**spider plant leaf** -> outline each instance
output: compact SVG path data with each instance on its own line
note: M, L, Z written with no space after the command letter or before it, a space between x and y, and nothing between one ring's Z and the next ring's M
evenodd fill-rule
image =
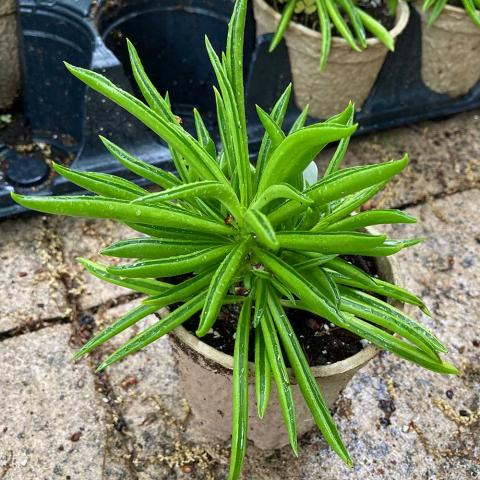
M212 158L216 159L217 155L215 143L211 137L200 114L196 108L193 109L195 125L198 140L205 150L210 154Z
M409 224L416 223L416 219L407 213L400 210L368 210L343 219L337 222L331 224L324 230L329 231L333 231L337 230L346 231L362 228L374 225L387 224L395 224L400 223Z
M408 157L406 154L402 159L363 167L352 167L341 170L323 179L308 189L304 192L314 201L316 206L320 206L373 186L386 181L404 169L408 164ZM290 201L285 204L269 215L270 221L275 225L289 218L295 217L305 209L305 206L295 201ZM285 141L282 146L287 142Z
M109 140L102 136L98 136L112 156L120 162L124 167L142 177L163 188L170 188L181 183L177 177L170 173L140 160L119 147Z
M359 317L373 322L387 329L395 332L414 343L423 350L426 345L431 350L445 353L448 351L444 344L420 323L411 318L400 310L385 302L369 294L350 288L341 286L340 289L342 300L342 309Z
M281 17L276 30L273 37L269 48L269 52L271 52L278 46L282 39L290 21L293 15L297 2L297 0L288 0L286 5L282 12Z
M321 40L320 63L320 72L324 71L330 54L331 46L331 36L332 38L330 19L328 14L326 5L325 0L316 0L316 4L318 17L320 26Z
M233 422L231 448L230 465L228 477L229 480L235 480L239 478L244 458L247 441L248 415L248 399L249 393L248 383L249 365L248 361L249 341L251 308L252 304L251 299L247 298L243 304L238 320L235 339L233 364L234 362L233 375L232 416Z
M222 170L231 178L235 170L235 164L234 160L235 156L233 147L232 138L228 130L227 125L225 106L222 98L218 90L214 87L214 91L216 103L217 119L219 132L225 160L226 169ZM231 182L232 186L233 182Z
M266 304L267 298L267 283L264 278L257 278L255 284L255 308L253 322L253 327L256 329L265 313ZM267 282L269 279L267 276Z
M366 29L381 42L386 46L388 50L393 51L395 50L395 42L390 32L378 21L374 18L368 14L361 8L355 8L361 21Z
M257 157L256 168L256 174L255 181L257 186L258 181L262 174L272 150L272 140L267 131L265 131ZM292 86L290 83L275 104L270 115L272 121L281 128L284 120L291 94Z
M260 211L253 208L250 208L245 215L244 220L246 224L255 234L259 243L272 250L277 250L279 246L275 231L269 221L267 216Z
M151 279L144 279L134 278L130 279L119 277L108 272L106 267L102 265L81 257L77 259L78 263L85 267L89 273L100 279L119 286L150 295L154 295L172 287L172 285L168 283Z
M154 207L142 205L134 205L126 201L102 197L74 196L45 197L35 196L25 196L12 193L12 198L18 203L23 206L40 212L92 218L108 218L125 222L140 223L144 222L149 224L170 227L185 227L192 230L205 231L221 234L227 234L231 232L230 227L189 214L176 211L174 212L164 207Z
M257 114L269 137L271 141L271 150L273 151L283 142L286 137L282 130L279 126L260 106L256 105Z
M280 184L273 185L269 187L261 194L256 198L252 204L252 208L260 210L274 200L284 198L297 201L306 203L308 205L312 205L313 201L309 197L305 195L300 191L290 185L286 183L278 183Z
M158 307L152 306L139 305L131 310L116 321L114 323L97 334L84 345L81 348L74 356L74 360L78 360L95 348L101 345L113 337L136 323L140 320L156 312Z
M343 160L349 144L351 136L349 136L341 139L327 167L324 177L328 177L329 176L338 170ZM355 111L352 102L349 103L350 111L349 109L350 115L346 124L348 126L353 125L353 120Z
M227 293L240 266L241 266L247 252L247 239L232 248L216 270L210 283L208 291L206 295L205 304L201 314L199 326L196 332L197 336L201 337L208 333L208 332L215 322L222 305L223 299Z
M98 73L64 63L68 70L92 89L100 93L129 112L158 135L175 151L182 156L189 159L189 163L201 178L226 182L225 177L216 163L197 141L177 124L166 120L132 95L117 87L110 81Z
M144 348L151 343L157 340L183 323L196 313L201 310L205 297L203 292L187 301L175 310L171 311L168 315L144 330L126 342L118 349L103 361L98 367L96 371L100 372L112 364Z
M333 0L325 0L326 9L332 21L340 35L344 38L349 45L354 51L361 52L361 50L356 43L352 33L347 24L340 13L336 4Z
M242 215L241 206L235 193L231 186L219 182L207 180L180 185L160 192L151 193L141 197L137 197L132 203L139 204L157 205L175 199L175 200L199 198L213 198L223 203L232 214L238 218Z
M134 263L130 264L107 267L107 271L112 274L130 278L151 278L173 276L193 272L218 261L226 255L234 247L231 245L223 245L225 246L211 247L191 253L164 258L149 260L140 260Z
M256 258L279 279L298 297L308 305L314 305L321 316L333 322L340 314L336 306L329 301L326 296L307 280L291 266L280 258L270 252L256 248L254 250Z
M349 17L350 23L354 31L358 41L360 45L363 49L367 48L366 37L366 33L363 25L358 14L358 10L359 10L351 0L338 0L339 4Z
M247 135L243 131L241 114L239 111L234 92L226 72L212 46L208 38L205 36L205 42L208 54L218 82L222 96L225 112L225 123L228 135L230 135L232 139L233 152L235 156L235 165L239 180L239 186L240 200L242 205L246 205L251 196L252 188L252 182L248 150Z
M71 182L85 189L102 196L126 200L131 200L148 193L146 190L129 181L117 176L103 173L91 172L81 172L72 170L68 168L52 162L53 169L58 173Z
M167 120L174 122L176 121L175 117L171 111L170 105L165 100L159 93L147 75L145 71L136 49L130 40L126 39L130 61L135 80L149 106L157 113Z
M261 193L266 190L269 186L280 183L294 177L297 174L301 174L318 153L329 143L340 140L340 139L353 134L357 127L356 125L352 126L339 125L330 123L325 123L303 128L288 136L272 154L264 170L259 182L258 191Z
M268 359L276 385L278 398L289 439L290 444L295 456L298 456L298 449L296 419L295 408L288 372L285 363L281 347L275 327L274 323L268 311L261 321L261 329L265 343L265 347ZM269 293L269 296L274 294Z
M272 375L265 344L261 327L255 329L255 375L256 395L257 409L259 418L263 418L267 408L271 390L271 377Z
M100 254L114 257L123 258L132 258L153 259L162 258L191 253L200 251L200 250L214 246L214 242L203 242L200 240L183 240L177 239L140 237L126 240L121 240L110 245L100 250Z
M434 359L412 345L401 340L379 328L352 315L343 311L344 322L337 325L356 334L381 348L392 352L398 356L421 366L429 370L445 374L459 374L458 369L451 364L440 359Z
M340 254L363 255L368 254L377 247L384 244L386 237L383 235L373 235L357 232L334 232L324 233L302 232L298 233L294 231L290 232L278 232L277 237L280 247L289 250L313 252L318 252L324 254Z
M143 300L143 304L152 306L156 306L159 308L166 306L197 294L201 290L206 288L210 282L214 272L214 268L210 268L192 277L187 279L155 295L153 295Z
M312 373L307 360L294 331L278 299L273 295L269 295L268 301L269 309L279 335L293 371L303 396L313 416L318 427L329 444L340 457L347 465L352 466L352 462L335 424L315 378Z

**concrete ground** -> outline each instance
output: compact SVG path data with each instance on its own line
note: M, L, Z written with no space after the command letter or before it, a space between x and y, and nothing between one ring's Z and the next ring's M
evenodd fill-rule
M71 362L72 354L88 337L139 300L123 289L112 287L85 275L74 261L78 255L93 257L98 248L131 233L111 222L33 216L0 222L0 480L89 480L226 479L229 445L204 442L180 390L175 364L166 338L97 376L93 370L101 358L132 333L125 334L77 365ZM403 285L424 297L433 313L431 320L414 311L450 347L447 357L462 369L459 377L447 377L428 372L383 353L356 374L335 405L335 418L356 466L348 471L330 451L319 433L312 432L300 441L300 458L294 459L288 449L266 452L249 447L243 475L244 479L401 480L413 479L442 480L480 478L480 263L480 112L476 111L438 122L427 122L353 140L346 164L359 164L401 157L404 151L411 153L411 167L371 204L402 208L420 218L419 224L387 229L395 236L427 235L428 241L397 256L402 267Z

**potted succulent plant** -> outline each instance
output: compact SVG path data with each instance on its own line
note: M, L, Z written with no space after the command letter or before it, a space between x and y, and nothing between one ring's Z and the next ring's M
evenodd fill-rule
M308 412L333 449L347 465L353 464L328 409L352 374L373 356L379 347L426 368L445 374L457 373L456 368L439 357L446 347L424 327L387 302L387 298L415 305L427 311L421 299L392 283L391 265L384 258L420 240L389 240L383 235L363 230L371 225L414 221L408 214L393 210L377 210L350 215L407 165L408 159L343 169L338 169L353 131L353 105L325 122L305 127L305 110L287 135L281 128L290 94L288 87L270 114L257 107L266 132L255 164L250 163L246 130L242 61L246 0L237 0L229 27L226 53L219 57L206 39L207 50L220 86L215 90L221 146L218 150L197 111L195 115L198 139L187 133L171 110L168 96L161 96L149 80L133 45L128 44L133 72L146 103L121 90L100 74L67 65L72 74L134 115L169 145L179 177L141 161L103 137L106 148L126 167L164 189L153 194L124 179L100 173L78 172L56 165L55 170L96 196L37 197L11 194L19 204L46 213L114 219L145 235L106 246L103 254L137 261L115 266L105 266L81 259L86 268L101 279L148 295L142 304L91 339L76 355L76 360L138 321L166 306L170 313L136 335L103 361L99 371L171 333L188 398L195 412L211 421L210 428L224 434L225 422L221 417L231 418L232 437L229 479L239 478L248 438L264 447L275 447L287 440L297 453L297 432L304 432ZM336 339L343 333L360 342L356 351L327 366L311 365L306 341L316 337L319 330L330 332L325 338ZM320 150L333 141L339 144L321 180L311 179L312 168L307 168ZM233 344L231 351L215 351L210 340L227 324L234 330L224 340ZM272 418L260 432L259 421L250 421L256 410L259 417ZM287 434L279 440L270 438L278 433L283 418ZM277 393L267 410L274 383ZM311 322L318 326L304 333Z
M273 50L284 36L287 45L297 106L310 105L310 113L317 118L326 118L341 110L350 99L360 108L369 95L389 50L393 51L395 39L400 35L407 25L409 17L409 7L403 0L390 2L356 2L352 0L254 0L254 11L258 35L275 31L270 48ZM371 15L375 15L382 20L377 20Z
M466 94L480 79L480 0L461 0L461 2L447 2L447 0L424 0L421 9L418 3L414 6L420 14L422 21L422 63L421 72L424 83L434 91L455 97Z

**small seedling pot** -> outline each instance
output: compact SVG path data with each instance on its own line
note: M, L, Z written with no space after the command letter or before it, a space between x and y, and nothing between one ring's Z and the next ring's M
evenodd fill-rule
M387 48L376 38L367 38L367 48L361 52L354 52L343 38L333 36L330 55L324 72L319 72L321 44L321 34L298 23L290 22L284 37L287 44L296 102L300 107L309 104L311 115L317 118L327 118L343 110L351 99L359 110L369 95L388 52ZM254 0L254 11L258 35L274 32L281 16L263 0ZM402 33L408 22L410 12L407 4L402 0L398 4L395 25L390 32L394 39Z
M18 43L17 8L17 4L16 0L1 0L0 3L0 101L0 110L6 110L12 106L17 95L20 76L19 54Z
M178 327L169 337L178 363L178 368L185 396L204 433L206 440L227 440L231 437L232 423L232 383L233 357L211 347L182 327ZM289 443L278 401L274 381L267 410L263 419L258 418L255 394L254 366L251 362L249 381L249 410L248 439L261 449L273 449L283 447ZM333 406L339 395L356 372L377 354L377 348L370 344L359 352L344 360L328 365L311 367L329 408ZM289 368L290 379L295 403L298 435L301 436L313 428L314 422L293 375ZM394 282L396 269L389 258L377 258L377 268L379 276L387 281Z
M414 4L422 20L422 58L421 73L423 82L435 92L447 94L452 97L456 97L466 94L480 79L480 29L472 21L463 9L449 5L445 7L438 19L429 27L427 23L429 15L423 12L420 5Z

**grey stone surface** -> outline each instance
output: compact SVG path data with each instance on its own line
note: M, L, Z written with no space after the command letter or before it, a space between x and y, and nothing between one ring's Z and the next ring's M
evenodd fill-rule
M466 112L451 118L438 121L430 121L377 133L362 137L352 139L345 158L344 166L362 165L400 158L407 152L410 158L410 165L388 185L372 202L372 206L395 207L410 205L425 201L432 197L448 194L480 186L480 110ZM319 165L322 172L332 151L327 149L322 155Z
M62 271L60 267L62 263L61 246L57 238L46 223L43 217L38 216L34 218L11 220L0 222L0 292L0 333L16 328L35 326L45 320L57 317L64 317L69 315L69 309L66 300L64 284L61 279Z
M69 345L70 325L56 325L0 342L0 363L2 373L0 377L0 478L8 480L67 479L102 479L105 433L103 408L95 391L94 378L86 365L74 365L71 361L73 350Z
M66 217L55 217L51 219L64 245L64 261L66 268L74 279L78 297L78 304L81 309L87 309L95 307L120 296L128 294L129 290L104 282L89 274L75 259L80 256L102 263L109 264L119 263L115 259L97 254L100 249L118 240L142 235L113 221Z

